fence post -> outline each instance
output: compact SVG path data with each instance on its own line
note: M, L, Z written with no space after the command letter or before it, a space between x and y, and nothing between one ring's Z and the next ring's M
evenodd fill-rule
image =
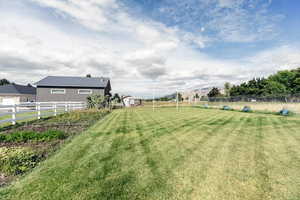
M68 112L68 105L69 104L65 103L65 112Z
M16 110L16 112L19 112L19 109L17 104L15 104L16 108L15 106Z
M37 103L38 119L41 119L41 108L40 103Z
M17 107L15 103L12 108L12 125L15 125L16 123L16 109Z
M54 103L54 116L57 116L57 105L58 104Z

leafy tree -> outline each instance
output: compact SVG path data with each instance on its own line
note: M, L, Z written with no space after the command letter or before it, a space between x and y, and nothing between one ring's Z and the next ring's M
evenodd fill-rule
M286 94L287 92L287 88L282 84L278 82L274 81L270 81L272 80L268 81L266 85L265 84L264 92L264 96L271 95Z
M0 86L3 85L10 84L10 82L6 79L1 79L0 82Z
M295 87L295 83L294 82L296 78L296 73L292 72L294 71L283 70L285 71L280 71L276 74L269 77L269 80L277 82L285 86L289 92L293 92L293 88Z
M266 78L255 78L249 81L236 86L233 86L229 91L229 95L232 96L267 96L271 95L290 94L294 94L300 92L300 67L299 69L279 71L279 72Z
M121 99L118 93L115 93L113 97L112 96L112 101L116 101L117 103L121 103Z
M231 84L229 82L227 82L224 84L225 94L227 96L231 95L230 94L230 92Z
M209 92L207 96L210 97L215 97L222 96L219 89L215 87L213 87L210 92Z
M91 78L92 77L91 74L87 74L86 76L87 78Z
M300 93L300 77L298 78L296 78L294 82L294 86L295 84L294 89L294 93Z
M181 93L178 93L178 100L179 102L184 100ZM177 95L176 98L177 100Z

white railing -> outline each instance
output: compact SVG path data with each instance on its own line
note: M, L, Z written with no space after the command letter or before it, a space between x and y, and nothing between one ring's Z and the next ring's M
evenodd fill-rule
M24 103L13 105L1 105L0 103L0 124L10 123L14 125L19 121L27 120L32 119L40 119L44 117L56 116L63 113L75 110L85 109L87 106L85 102L35 102L33 103Z

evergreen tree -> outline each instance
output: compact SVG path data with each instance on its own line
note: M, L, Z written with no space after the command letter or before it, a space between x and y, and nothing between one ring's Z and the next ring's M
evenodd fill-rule
M0 79L0 86L3 85L10 84L10 82L6 79Z
M216 97L221 96L220 90L217 88L215 87L214 86L208 94L208 97Z

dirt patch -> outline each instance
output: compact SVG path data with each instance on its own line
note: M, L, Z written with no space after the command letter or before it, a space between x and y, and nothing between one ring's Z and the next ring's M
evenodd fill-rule
M66 133L70 133L69 134L81 132L86 129L89 125L88 123L75 123L71 124L59 123L54 123L52 124L35 124L25 125L21 127L14 129L7 130L2 132L4 134L9 134L14 132L23 131L32 131L41 133L49 130L60 130Z
M10 183L13 179L13 177L11 176L7 176L4 174L0 173L0 187L2 187Z

